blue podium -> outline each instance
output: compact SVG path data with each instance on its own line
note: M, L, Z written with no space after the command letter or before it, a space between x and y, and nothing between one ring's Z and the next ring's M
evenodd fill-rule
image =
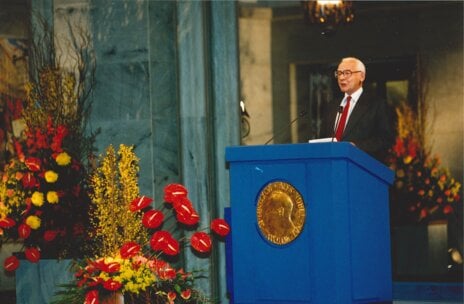
M390 169L349 143L334 143L290 144L259 146L239 146L226 148L226 157L230 178L230 208L225 212L233 230L226 241L227 286L232 303L240 304L251 303L324 303L391 303L392 291L388 187L393 181L394 174ZM282 217L292 221L292 229L283 228ZM286 210L293 210L293 214L285 216ZM275 207L276 202L281 203L281 207ZM266 219L273 214L273 220Z

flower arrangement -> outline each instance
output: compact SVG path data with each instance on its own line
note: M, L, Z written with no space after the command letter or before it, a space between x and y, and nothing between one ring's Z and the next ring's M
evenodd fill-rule
M41 257L54 258L70 258L82 256L86 249L84 245L88 238L85 227L88 226L88 211L90 204L86 182L88 167L87 157L91 155L93 148L94 134L86 135L84 131L90 107L88 96L94 84L94 62L87 44L88 38L85 33L81 33L82 42L70 44L76 49L68 48L70 53L74 52L75 66L68 62L64 68L55 51L55 40L49 28L37 29L43 35L41 39L32 41L28 54L31 62L29 73L30 77L25 86L25 100L15 105L15 120L18 134L13 139L14 154L10 157L1 173L0 188L0 242L11 240L24 243L22 252L30 262L37 262ZM12 255L5 260L4 267L7 271L14 271L19 265L18 255ZM37 38L42 35L32 35Z
M0 232L3 238L23 241L25 257L31 262L37 262L43 254L48 257L75 257L82 254L83 244L86 238L84 227L87 225L90 202L85 185L86 168L82 161L83 151L82 146L76 145L76 141L85 142L85 138L81 133L81 116L78 111L70 109L71 103L78 97L56 92L71 92L74 86L74 75L45 68L41 75L41 81L38 85L29 81L26 104L22 116L25 122L24 137L14 140L15 156L11 158L5 167L0 186ZM14 271L19 265L19 261L15 255L6 259L4 266L9 271ZM57 98L57 94L64 98Z
M420 128L417 123L417 119L411 108L403 106L396 109L398 120L397 126L398 134L395 145L391 149L388 159L389 166L396 172L395 181L391 193L391 212L392 222L397 224L414 223L422 223L434 219L444 218L454 213L457 205L461 202L461 184L451 176L448 169L441 166L439 157L431 155L426 149L419 133Z
M208 299L199 291L195 289L194 281L202 273L198 271L188 272L173 266L181 252L181 248L188 243L192 250L202 257L211 252L214 239L212 235L217 236L219 240L229 234L230 226L222 219L215 219L211 222L210 231L196 231L200 218L188 196L188 190L181 184L169 184L164 189L164 203L157 208L153 208L153 199L140 195L137 183L138 161L131 147L120 145L118 154L111 145L106 149L106 155L100 159L100 164L91 177L91 196L93 204L91 219L95 251L93 256L78 261L75 266L75 282L66 286L65 290L57 294L61 297L54 303L101 303L107 301L114 302L115 295L122 295L125 303L207 303ZM177 238L176 232L181 232Z

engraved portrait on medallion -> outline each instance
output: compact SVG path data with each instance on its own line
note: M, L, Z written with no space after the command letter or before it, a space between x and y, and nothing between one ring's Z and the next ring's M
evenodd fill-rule
M306 214L304 202L299 192L289 183L279 181L268 184L261 192L258 199L257 210L257 218L258 226L263 236L270 242L279 245L284 245L293 241L301 232L303 228Z

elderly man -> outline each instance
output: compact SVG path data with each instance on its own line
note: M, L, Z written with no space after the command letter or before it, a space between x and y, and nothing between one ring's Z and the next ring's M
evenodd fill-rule
M338 141L346 141L350 142L380 161L384 161L389 148L391 147L394 141L394 128L391 111L388 107L384 99L370 95L363 90L363 83L366 77L366 70L364 65L358 58L348 57L343 59L339 64L335 74L340 89L344 94L342 101L336 101L329 105L322 123L321 137L336 137Z

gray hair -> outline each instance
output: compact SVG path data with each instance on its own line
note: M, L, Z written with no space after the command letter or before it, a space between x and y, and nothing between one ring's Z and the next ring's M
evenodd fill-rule
M357 58L353 57L346 57L342 59L341 62L346 61L352 61L356 62L357 69L361 71L365 74L366 74L366 70L365 66L362 61Z

